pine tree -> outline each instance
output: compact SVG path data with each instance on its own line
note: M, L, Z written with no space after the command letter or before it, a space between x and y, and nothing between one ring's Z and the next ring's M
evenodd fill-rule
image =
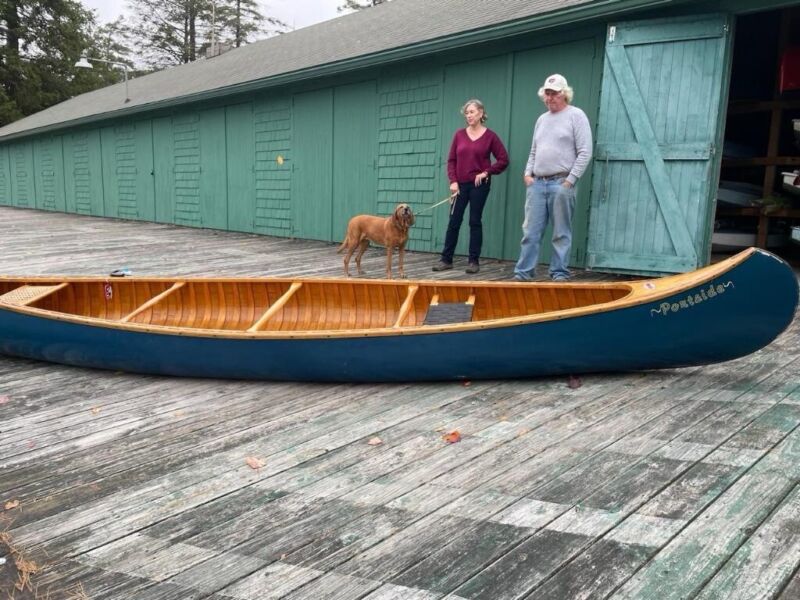
M94 16L75 0L0 0L0 35L2 42L0 49L0 126L48 107L76 95L106 84L101 74L79 74L74 64L82 52L93 47L92 31L95 24Z

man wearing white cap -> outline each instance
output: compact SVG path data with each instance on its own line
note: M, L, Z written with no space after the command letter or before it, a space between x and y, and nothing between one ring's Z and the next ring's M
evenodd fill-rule
M549 271L552 281L567 281L570 277L568 263L572 240L572 220L575 202L575 185L588 166L592 153L592 139L591 128L586 114L580 109L571 105L573 90L561 74L552 74L537 93L549 110L536 120L529 158L523 175L526 187L526 198L520 256L514 270L514 279L529 282L534 276L544 230L551 219L553 223L552 253Z

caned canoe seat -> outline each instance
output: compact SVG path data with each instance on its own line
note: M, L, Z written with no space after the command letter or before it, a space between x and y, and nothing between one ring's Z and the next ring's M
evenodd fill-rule
M438 293L432 297L423 325L438 325L467 322L471 322L474 307L475 297L473 293L466 302L453 302L439 303Z
M67 282L54 285L24 285L14 289L0 296L0 302L13 305L22 306L29 305L69 285Z

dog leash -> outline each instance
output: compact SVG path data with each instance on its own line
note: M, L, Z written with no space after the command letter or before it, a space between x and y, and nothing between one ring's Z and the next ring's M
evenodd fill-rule
M446 202L451 202L457 197L458 193L457 192L452 194L446 198L430 206L420 210L419 212L425 212L434 208Z

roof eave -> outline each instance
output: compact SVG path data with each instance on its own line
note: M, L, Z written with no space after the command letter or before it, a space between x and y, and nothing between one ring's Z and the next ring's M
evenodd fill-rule
M686 2L689 0L603 0L589 4L567 8L489 27L390 49L372 54L364 55L224 87L148 103L30 129L0 137L1 142L77 127L104 120L120 118L197 102L211 100L228 95L258 91L311 79L334 75L412 58L421 55L455 49L468 45L485 42L572 23L583 22L616 14Z

